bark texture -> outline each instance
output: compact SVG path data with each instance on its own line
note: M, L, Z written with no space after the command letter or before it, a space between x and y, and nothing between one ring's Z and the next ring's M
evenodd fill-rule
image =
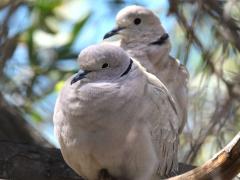
M62 157L61 153L59 149L42 147L37 145L33 145L20 143L15 143L8 141L0 141L0 178L18 180L78 180L83 180L83 178L79 177L72 169L67 166ZM179 162L180 169L179 174L187 171L194 168L194 166L188 165Z
M84 180L74 173L65 163L63 159L59 150L54 148L45 148L35 145L22 144L18 143L14 143L7 141L0 141L0 178L15 180Z
M52 147L52 145L43 138L38 131L37 131L27 123L27 122L23 117L23 116L16 107L13 106L6 102L1 93L0 94L0 140L8 140L14 142L28 143L33 144L37 144L45 146Z
M188 172L183 174L169 179L170 180L216 180L226 180L224 179L229 180L234 178L240 171L240 131L229 144L218 153L212 158L202 165Z

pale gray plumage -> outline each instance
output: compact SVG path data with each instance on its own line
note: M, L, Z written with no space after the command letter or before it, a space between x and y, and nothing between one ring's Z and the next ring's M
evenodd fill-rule
M158 18L152 11L140 6L133 5L127 7L123 9L117 14L116 19L117 26L113 32L109 33L104 37L114 36L112 35L116 34L120 35L120 46L129 53L129 55L135 58L146 68L148 72L152 73L158 77L166 86L176 101L179 114L180 118L179 125L179 133L181 133L186 121L187 117L188 91L188 87L187 87L189 76L188 71L185 66L181 64L178 60L170 56L169 54L171 47L169 39L165 39L162 43L156 44L152 44L155 42L166 35L167 35ZM135 24L136 19L140 19L141 22L139 24Z
M85 73L84 77L77 75L68 79L60 93L54 111L54 130L61 147L61 151L66 162L80 175L90 180L96 180L100 169L106 169L114 177L122 179L135 180L155 180L159 174L163 176L170 171L177 169L178 126L176 123L178 118L174 101L163 84L154 76L146 72L144 68L137 62L134 59L131 67L130 64L131 60L121 48L116 46L100 44L88 47L80 53L78 60L81 68ZM168 156L169 153L176 156Z

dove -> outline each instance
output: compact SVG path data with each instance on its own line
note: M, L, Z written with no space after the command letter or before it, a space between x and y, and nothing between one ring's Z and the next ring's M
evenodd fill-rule
M81 70L66 81L57 99L53 115L54 129L55 134L59 142L62 154L64 159L69 166L81 176L89 180L95 180L99 179L100 174L108 174L114 179L137 180L154 180L176 171L178 167L177 153L178 147L178 113L176 109L176 103L162 82L153 75L147 72L144 67L134 59L129 57L122 48L108 44L100 44L89 46L80 52L78 60Z
M121 10L119 12L116 17L116 21L117 27L111 31L105 34L104 39L106 39L115 35L119 35L120 39L120 45L123 49L127 51L130 56L138 60L147 70L149 72L157 76L164 84L168 89L177 103L177 107L179 114L180 118L179 125L179 133L181 133L183 129L187 119L188 93L188 88L187 86L189 78L189 74L187 69L184 65L180 64L179 60L172 57L169 54L171 47L169 36L165 31L159 19L152 11L140 6L132 5L133 6L128 6Z

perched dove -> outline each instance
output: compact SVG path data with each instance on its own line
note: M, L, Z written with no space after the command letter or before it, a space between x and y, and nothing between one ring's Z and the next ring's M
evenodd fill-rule
M80 175L90 180L94 180L98 179L99 173L103 171L118 179L135 180L154 180L171 172L177 171L178 165L177 157L178 143L178 116L175 107L175 102L164 85L153 75L146 72L144 68L134 59L130 59L124 51L119 47L107 44L100 44L88 47L81 52L78 59L82 71L67 80L57 100L54 112L54 130L61 147L61 151L66 162Z
M120 11L117 15L116 19L117 27L105 35L104 38L105 39L112 36L117 34L120 35L120 46L129 53L130 56L135 58L146 68L148 72L152 73L158 77L166 86L176 101L179 114L180 118L179 125L179 133L181 132L185 124L187 117L188 90L187 85L189 77L188 71L185 66L181 64L178 60L170 56L169 54L171 47L168 34L166 33L159 20L157 16L151 11L145 8L140 6L133 5L125 8Z

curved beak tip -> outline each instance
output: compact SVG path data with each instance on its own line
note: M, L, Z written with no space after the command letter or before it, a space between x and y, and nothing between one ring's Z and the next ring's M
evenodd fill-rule
M106 33L103 38L103 40L108 38L114 35L116 35L111 31L107 33Z
M104 35L103 39L106 39L119 33L120 30L125 29L124 27L119 27L115 28L108 32Z
M71 85L78 81L76 77L78 76L75 76L71 81L70 85L71 83Z
M82 71L84 72L79 72L75 75L71 81L71 85L84 78L85 78L85 76L91 71Z

